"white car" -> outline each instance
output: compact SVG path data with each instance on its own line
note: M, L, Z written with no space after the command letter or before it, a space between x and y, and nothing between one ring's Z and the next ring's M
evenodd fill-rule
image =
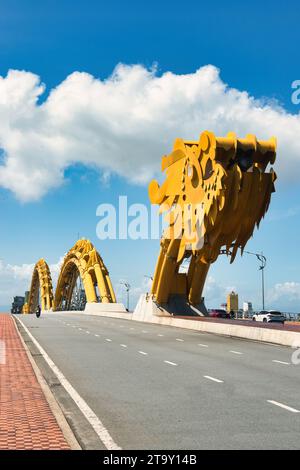
M284 324L285 320L285 317L281 312L273 310L268 310L270 311L262 311L259 313L253 315L252 320L255 321L259 321L267 323L275 322Z

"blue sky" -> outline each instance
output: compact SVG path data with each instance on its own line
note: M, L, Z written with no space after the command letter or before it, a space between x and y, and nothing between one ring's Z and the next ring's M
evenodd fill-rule
M217 1L210 4L194 1L109 1L33 1L1 0L0 5L0 76L6 77L9 69L24 71L37 75L46 86L46 91L38 96L38 103L44 103L54 88L61 90L61 84L72 72L85 72L102 81L110 77L118 63L130 65L139 64L149 70L155 63L157 78L171 71L175 76L193 74L201 67L211 64L219 69L221 81L230 87L245 92L264 103L276 102L290 115L298 115L300 107L291 103L291 83L299 78L300 7L298 2L289 1L288 5L278 1L257 2ZM158 240L122 241L98 241L96 235L96 207L103 202L116 202L119 195L127 195L130 202L148 203L147 190L147 176L137 183L126 177L127 169L117 175L111 167L108 182L103 181L103 171L108 171L102 160L98 166L92 158L87 165L77 157L63 167L64 177L60 182L59 170L52 175L53 182L45 192L32 200L22 200L16 189L0 187L0 207L2 219L1 242L2 276L0 271L0 305L3 309L9 304L11 295L19 293L28 282L26 276L22 277L11 267L32 264L43 256L53 265L76 241L78 234L91 239L99 250L110 271L115 286L123 301L122 292L117 286L119 279L127 279L133 287L132 300L133 305L143 287L143 275L152 275L159 248ZM251 251L263 251L267 257L266 280L268 295L268 307L300 312L300 256L298 247L300 206L298 180L293 174L298 149L281 147L279 155L278 184L269 212L247 247ZM260 308L260 280L256 259L246 256L232 265L225 259L219 259L211 270L207 298L208 306L218 306L231 286L237 289L241 300L252 300L256 308ZM153 165L159 172L161 155L153 146ZM173 138L180 136L169 131L166 152L171 151ZM297 139L295 128L291 126L289 139ZM24 166L33 165L28 149L28 161L24 158ZM180 116L180 107L178 120L189 121L189 115ZM197 135L185 135L181 137L194 138L205 128L199 128ZM151 140L151 133L145 137L146 146ZM28 76L22 75L21 80L28 80ZM5 147L0 136L0 147ZM285 176L281 179L280 167ZM262 129L257 126L257 135Z

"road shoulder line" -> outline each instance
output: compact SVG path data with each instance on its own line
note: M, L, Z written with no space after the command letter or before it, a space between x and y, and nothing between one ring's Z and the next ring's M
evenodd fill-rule
M42 390L51 410L58 424L61 429L66 440L70 446L71 450L81 450L79 443L76 438L60 407L49 386L42 374L33 357L30 351L28 346L23 338L17 322L15 321L16 330L22 344L25 350L34 372L38 382Z
M59 369L20 319L16 317L18 329L23 337L24 341L37 365L59 404L77 439L83 449L98 449L119 450L120 448L114 441L100 420L84 400L67 380Z

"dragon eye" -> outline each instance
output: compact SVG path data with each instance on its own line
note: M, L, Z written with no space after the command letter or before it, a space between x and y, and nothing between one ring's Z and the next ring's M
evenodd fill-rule
M206 163L205 169L204 171L203 178L204 180L208 179L211 175L213 171L213 168L211 159L209 158Z
M198 186L199 182L199 178L198 173L194 165L188 165L187 170L187 174L188 176L191 180L192 185L195 189Z

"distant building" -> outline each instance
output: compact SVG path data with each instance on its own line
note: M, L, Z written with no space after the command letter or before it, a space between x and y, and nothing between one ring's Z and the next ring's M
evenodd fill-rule
M252 302L243 302L243 316L244 318L248 318L252 316L253 312L253 309Z
M70 310L84 310L86 303L86 297L85 290L81 288L74 290L73 295L71 301Z
M246 314L246 312L250 314L253 313L253 309L252 302L243 302L243 310Z
M236 312L239 310L238 303L238 294L233 291L227 295L227 312L232 312L230 311Z
M13 301L12 304L11 309L11 313L15 314L19 314L22 313L22 309L24 304L24 300L25 300L23 296L15 296Z

